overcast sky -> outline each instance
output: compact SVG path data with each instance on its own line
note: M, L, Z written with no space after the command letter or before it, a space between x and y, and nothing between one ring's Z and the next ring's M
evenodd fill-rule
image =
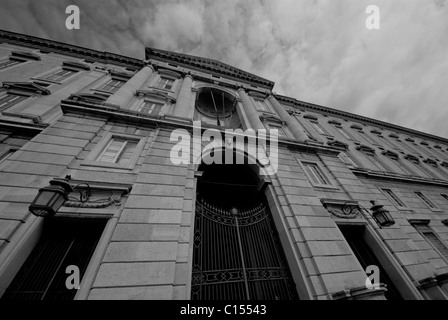
M222 61L275 82L274 92L302 100L386 121L448 138L448 0L213 0L207 1L187 0L0 0L0 28L8 30L143 59L145 46L202 56ZM81 29L68 31L65 27L65 8L71 4L78 5L81 11ZM365 26L367 5L379 6L381 17L381 30L368 30Z

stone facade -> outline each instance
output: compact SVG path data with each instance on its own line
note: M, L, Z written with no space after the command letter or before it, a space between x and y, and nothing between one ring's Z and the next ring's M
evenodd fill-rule
M6 95L25 96L19 103L0 104L0 294L4 293L42 235L43 218L29 214L28 207L40 189L53 178L70 175L74 183L88 183L98 189L124 190L118 204L102 208L62 207L57 216L107 219L107 223L86 270L75 299L190 299L195 206L198 180L198 163L174 165L169 154L177 142L170 139L173 130L182 129L193 134L193 121L201 121L202 129L225 130L195 108L199 95L206 89L220 90L234 99L241 130L280 127L286 135L279 138L279 164L277 174L266 178L270 182L264 190L300 299L384 299L384 290L367 290L366 272L341 230L341 226L358 226L364 229L364 238L404 299L448 299L448 225L448 140L407 128L274 94L273 82L216 61L148 48L145 61L12 33L0 31L0 62L10 60L20 62L0 70L0 102ZM98 161L98 157L112 138L133 140L136 146L127 166ZM391 213L396 223L389 227L380 227L369 211L371 200L375 200ZM333 204L336 211L351 202L357 210L350 218L329 209ZM312 164L324 181L315 181L306 164ZM431 230L433 238L429 239L416 226L422 224ZM264 104L264 111L256 107L257 100ZM121 87L114 91L115 81L121 82Z

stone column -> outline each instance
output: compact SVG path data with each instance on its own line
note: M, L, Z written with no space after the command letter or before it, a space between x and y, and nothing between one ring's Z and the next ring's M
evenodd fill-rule
M176 106L174 111L174 115L177 116L181 117L188 118L191 113L190 111L191 105L192 89L193 79L192 75L188 74L187 73L184 77L180 91L176 101Z
M269 95L268 99L280 117L286 124L288 128L293 134L295 138L296 139L300 142L304 142L309 139L308 135L307 134L303 129L296 119L293 118L277 100L273 95Z
M261 121L259 117L259 113L258 112L244 88L238 88L238 93L242 102L245 113L249 120L252 129L256 131L261 129L265 129L265 128Z
M123 108L126 107L131 98L135 96L135 91L141 89L141 88L154 71L153 67L151 65L147 65L138 72L129 80L113 94L110 96L106 102L112 104L117 105Z

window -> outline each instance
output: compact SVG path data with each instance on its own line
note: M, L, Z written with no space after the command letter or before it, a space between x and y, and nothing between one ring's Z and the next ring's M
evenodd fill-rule
M310 122L314 129L320 134L324 135L328 134L326 132L320 124L316 121L311 121L310 119Z
M392 202L395 206L400 207L405 207L405 205L391 189L381 189L387 196Z
M64 80L77 73L76 71L70 70L61 69L50 74L42 77L40 77L40 79L50 81L57 82L61 82Z
M446 259L448 259L448 249L427 224L413 224L414 227L425 239L440 255Z
M112 138L108 145L106 147L97 159L97 161L127 165L132 157L136 148L138 141L134 140L129 140L117 138Z
M424 195L422 194L424 193L418 192L414 192L426 205L432 209L437 209L437 207Z
M358 167L358 166L354 161L348 154L344 152L340 152L338 156L341 160L343 162L347 165L351 167Z
M258 111L271 112L269 108L266 103L262 100L256 99L254 99L254 101L256 108Z
M117 91L125 82L121 80L113 79L111 79L108 81L100 87L97 89L100 90L105 91L113 93Z
M392 162L394 162L397 167L403 172L400 173L403 173L407 175L413 175L414 173L403 164L405 163L402 162L397 154L393 152L386 151L382 153L382 154L389 158Z
M354 139L343 129L343 127L339 125L335 125L335 127L339 133L342 133L340 134L346 138L346 139L350 140Z
M442 197L446 200L448 200L448 195L446 194L441 194Z
M22 63L22 61L14 60L9 60L11 59L7 60L2 62L0 62L0 70L2 70L15 65Z
M369 160L381 171L388 171L390 170L386 169L373 152L365 152L365 153L368 157Z
M174 84L174 80L170 78L165 77L161 77L158 82L156 86L158 88L164 89L167 90L172 90Z
M11 149L9 149L9 150L0 155L0 164L4 162L7 159L13 154L14 154L15 150Z
M27 96L24 96L8 93L7 94L0 97L0 112L5 110L28 98Z
M305 170L305 172L308 177L314 184L325 185L330 185L329 181L323 173L319 167L317 163L312 163L302 162L303 166Z
M156 102L149 101L145 101L140 107L138 110L138 112L139 112L150 115L159 115L163 106L163 104Z
M367 142L374 144L376 144L376 142L367 135L362 129L354 128Z
M66 268L71 265L78 266L80 274L80 280L82 279L95 249L105 227L107 220L88 218L79 219L73 218L54 218L44 220L43 235L22 266L2 297L3 300L72 300L75 296L78 290L69 290L66 286L67 273Z

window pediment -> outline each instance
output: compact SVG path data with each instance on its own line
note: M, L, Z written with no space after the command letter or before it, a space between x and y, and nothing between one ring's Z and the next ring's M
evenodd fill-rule
M350 126L350 128L358 130L363 130L363 127L357 124L354 124Z
M386 156L395 160L398 160L399 158L399 154L389 150L385 150L387 151L383 151L381 154Z
M366 145L362 145L362 144L358 146L357 145L356 150L369 153L375 153L375 149L372 148Z
M250 91L249 90L248 95L251 97L256 99L263 100L267 98L267 95L266 94L254 91Z
M390 136L389 137L397 139L399 139L399 136L396 134L392 133L388 135Z
M86 64L80 62L72 61L64 61L63 63L63 67L66 67L78 70L81 70L90 71L90 66Z
M372 130L371 129L371 133L378 134L376 135L381 135L382 133L382 132L376 129Z
M3 87L9 90L10 90L18 91L23 93L36 94L49 95L52 93L48 89L42 86L36 84L32 82L3 82Z
M282 125L286 123L279 118L274 115L270 114L262 114L264 115L260 115L260 119L265 120L269 122L275 123L279 125Z
M404 158L406 159L414 162L418 162L418 163L420 162L419 158L413 155L409 154L407 154Z
M327 122L330 124L341 126L342 126L342 123L341 122L334 119L331 119Z
M431 165L436 166L438 165L436 160L428 158L424 160L423 161L423 162Z
M139 90L135 93L139 96L143 96L143 97L155 100L158 100L162 102L166 102L175 103L176 101L176 99L169 95L167 92L147 90Z
M327 142L327 145L330 146L343 149L346 150L348 150L348 144L346 144L338 140L334 140Z
M314 115L310 114L305 114L304 113L303 118L311 120L313 120L317 121L318 119L318 117Z
M129 73L119 72L114 70L110 70L110 73L112 77L118 80L127 81L134 75Z
M11 58L15 58L29 60L40 61L41 59L41 57L36 54L30 52L20 51L12 51L11 54Z
M166 76L178 79L182 77L181 73L168 69L162 68L158 68L158 70L157 70L160 75Z
M85 93L82 93L78 94L72 94L70 97L71 100L76 101L86 102L88 103L103 104L107 99L107 97L102 95Z

